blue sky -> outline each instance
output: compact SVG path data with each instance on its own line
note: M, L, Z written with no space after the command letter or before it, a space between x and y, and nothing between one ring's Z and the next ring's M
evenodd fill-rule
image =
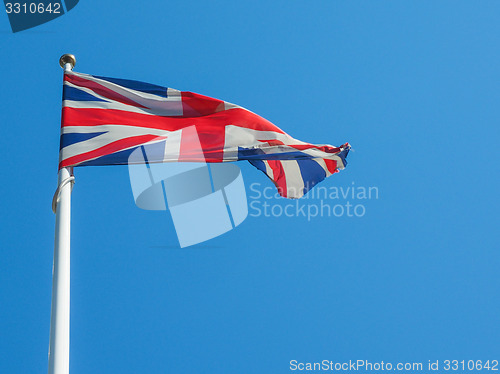
M2 78L0 123L2 127L2 207L0 279L0 373L30 373L47 371L54 227L51 199L56 187L62 79L58 59L64 52L77 55L76 72L140 80L215 97L244 106L268 119L293 136L312 143L353 144L347 169L321 183L325 187L377 186L379 198L362 201L367 213L362 217L251 217L227 234L194 247L179 249L171 218L166 212L140 211L134 204L126 167L92 167L75 169L76 182L72 198L71 373L288 373L291 362L363 360L394 362L427 362L431 360L499 360L500 330L497 143L499 139L500 5L497 1L431 1L411 2L333 1L147 2L82 0L69 14L36 28L12 35L6 14L0 15L0 70ZM259 182L262 188L271 185L264 175L245 163L240 164L246 185ZM283 206L290 201L274 198L271 202ZM300 204L319 203L313 199Z

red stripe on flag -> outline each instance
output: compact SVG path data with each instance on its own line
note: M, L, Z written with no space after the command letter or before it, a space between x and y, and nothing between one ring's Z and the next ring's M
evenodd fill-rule
M107 155L130 148L136 146L141 145L153 140L162 138L154 135L141 135L143 136L130 137L113 142L106 145L97 149L74 156L61 161L59 165L59 169L63 167L74 166L81 163L103 156Z
M255 130L264 131L271 131L284 134L282 130L267 120L253 113L241 108L235 108L199 117L163 116L138 113L113 109L89 108L79 108L63 107L63 121L62 126L94 126L108 124L126 125L144 127L149 127L159 129L164 129L169 131L178 130L191 125L209 125L223 127L227 125L232 125Z
M335 154L341 151L341 148L324 145L322 146L318 146L311 144L286 144L283 142L277 139L270 139L264 140L258 139L259 142L267 143L271 146L276 146L281 145L288 146L295 149L302 151L311 149L315 149L326 153L330 153Z
M324 159L326 165L328 170L331 174L333 174L338 171L337 168L337 162L336 160Z
M183 113L184 116L193 117L203 116L219 112L224 110L224 102L220 100L190 92L181 92L182 97Z
M64 80L72 83L78 86L91 89L96 93L107 98L124 104L142 108L147 108L134 101L98 83L75 75L69 74L65 74Z
M268 165L272 169L273 173L273 177L274 181L273 181L277 188L280 195L284 197L287 197L287 190L286 177L281 161L277 160L267 160Z

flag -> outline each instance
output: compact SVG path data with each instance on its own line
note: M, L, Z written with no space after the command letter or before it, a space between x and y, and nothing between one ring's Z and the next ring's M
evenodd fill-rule
M246 160L263 172L272 180L281 196L289 198L300 198L316 184L346 166L346 157L350 148L348 142L338 147L327 145L314 145L294 139L269 121L242 107L220 100L197 94L137 81L88 75L67 70L64 75L63 99L59 167L99 165L121 165L129 163L129 157L139 146L155 144L162 145L169 144L169 148L157 153L154 158L149 157L147 162L228 162ZM183 136L183 130L194 126L203 152L202 161L199 154L190 151L189 136Z

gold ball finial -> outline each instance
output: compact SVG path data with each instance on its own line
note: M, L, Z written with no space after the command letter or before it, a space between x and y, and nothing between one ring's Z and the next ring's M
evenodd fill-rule
M60 57L59 62L60 66L64 69L64 68L67 63L71 64L71 69L73 69L76 64L76 59L74 55L70 54L65 54Z

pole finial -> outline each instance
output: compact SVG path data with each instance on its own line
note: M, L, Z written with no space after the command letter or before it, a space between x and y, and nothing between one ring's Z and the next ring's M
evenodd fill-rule
M76 59L74 55L70 54L65 54L60 57L59 62L60 66L64 69L65 65L69 63L71 65L71 69L73 69L76 64Z

